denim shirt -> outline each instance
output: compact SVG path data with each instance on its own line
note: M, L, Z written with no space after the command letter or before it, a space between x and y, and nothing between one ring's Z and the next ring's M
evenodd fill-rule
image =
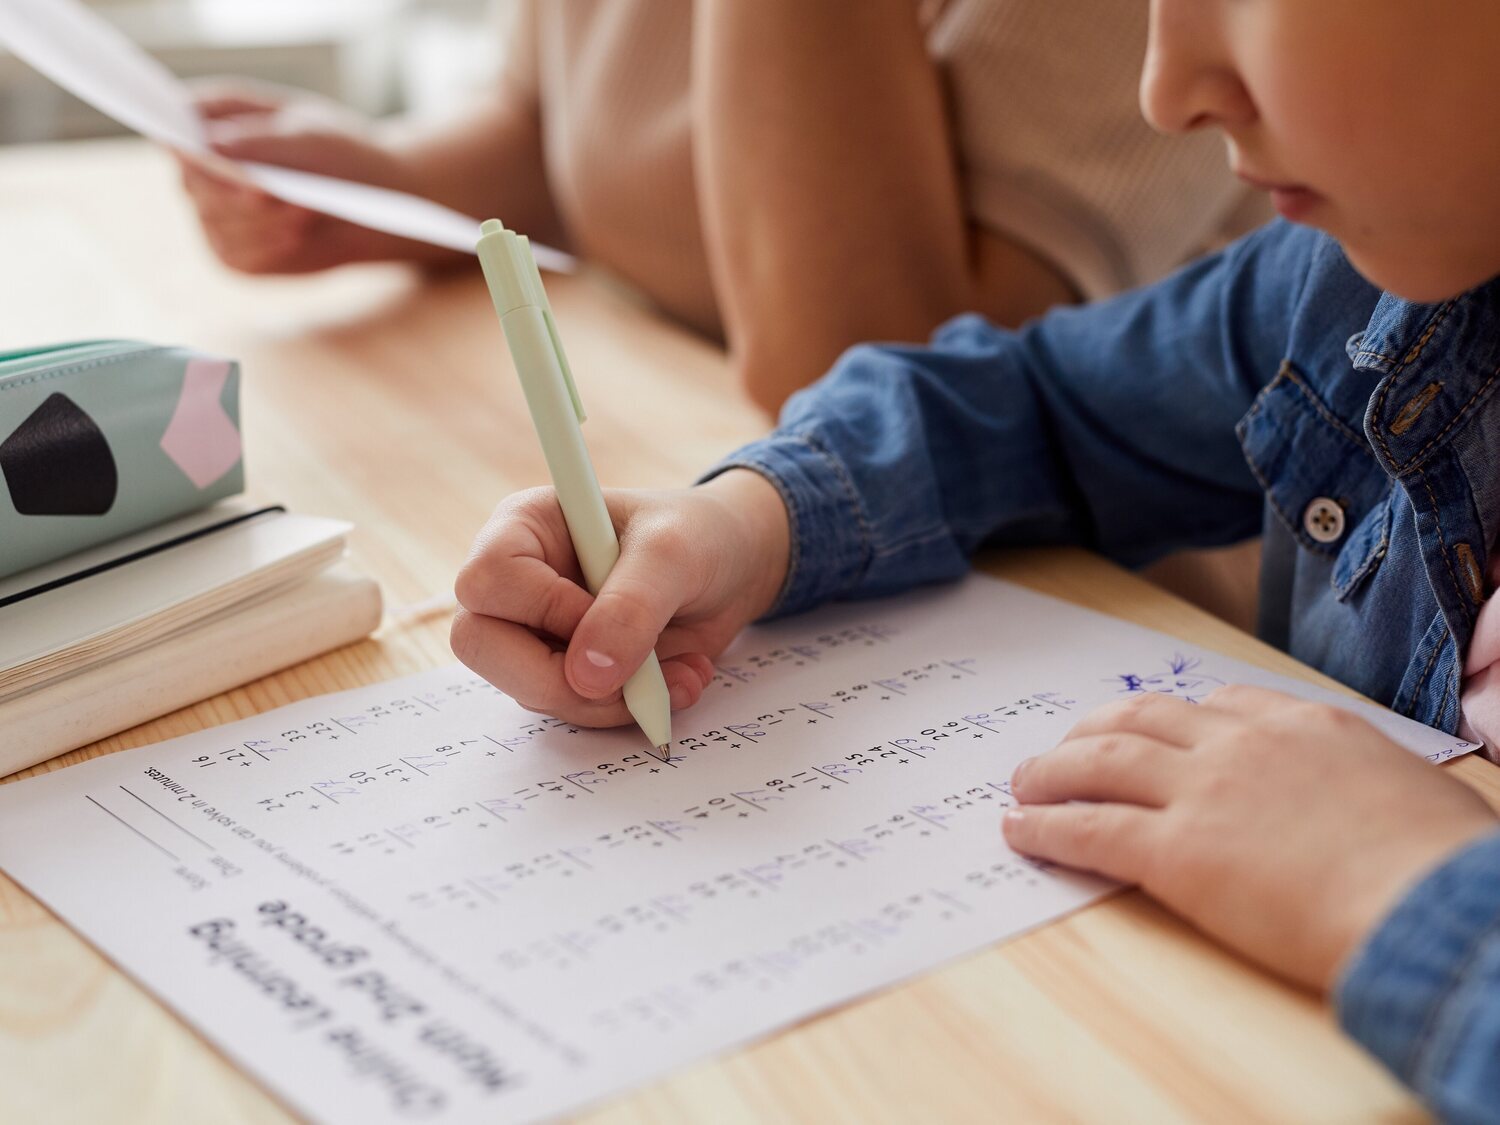
M942 326L927 347L863 346L850 350L823 380L789 400L776 431L715 468L751 467L778 487L792 518L792 564L776 611L793 613L830 599L880 595L961 575L979 546L1072 543L1136 566L1178 549L1223 545L1263 535L1260 635L1298 658L1420 722L1455 731L1463 659L1485 591L1488 557L1500 528L1500 280L1438 305L1417 305L1382 293L1357 275L1334 240L1279 221L1154 286L1091 306L1058 310L1014 332L967 315ZM1372 939L1338 993L1347 1028L1453 1120L1500 1120L1500 850L1497 844L1423 883ZM1420 918L1449 909L1480 929L1466 940L1429 931ZM1479 1013L1436 1045L1429 1042L1453 1004ZM1370 996L1379 994L1409 1018L1369 1019ZM1448 905L1446 890L1457 879L1467 890Z

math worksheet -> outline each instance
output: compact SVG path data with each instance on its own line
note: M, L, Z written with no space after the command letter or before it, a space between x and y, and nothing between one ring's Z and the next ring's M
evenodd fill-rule
M1032 864L1005 848L999 826L1015 764L1052 746L1088 709L1139 691L1200 699L1222 683L1249 681L1360 709L1408 748L1438 762L1473 748L1456 738L1149 631L976 575L959 584L888 601L852 603L748 631L723 658L701 704L677 716L669 760L654 758L639 730L591 731L529 713L459 666L290 705L237 723L98 759L0 789L0 866L286 1103L316 1122L531 1121L565 1112L1055 918L1109 891L1106 882Z

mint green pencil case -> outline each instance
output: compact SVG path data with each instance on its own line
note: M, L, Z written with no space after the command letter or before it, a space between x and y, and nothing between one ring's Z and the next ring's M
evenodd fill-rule
M185 349L124 340L103 340L0 353L0 578L201 508L244 490L239 408L239 368L235 362Z

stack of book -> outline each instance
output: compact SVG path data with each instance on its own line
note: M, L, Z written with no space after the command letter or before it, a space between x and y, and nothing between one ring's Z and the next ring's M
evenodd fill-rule
M379 586L343 562L348 523L230 501L0 580L0 774L9 773L362 638L377 626L382 611Z
M366 636L379 623L381 600L378 586L343 563L349 524L247 504L238 412L239 366L230 359L130 340L103 340L0 353L0 775L9 773Z

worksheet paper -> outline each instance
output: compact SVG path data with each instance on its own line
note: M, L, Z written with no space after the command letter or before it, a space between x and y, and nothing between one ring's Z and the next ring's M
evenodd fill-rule
M979 577L894 600L845 604L748 631L725 656L701 704L677 716L669 761L653 758L638 730L587 731L527 712L459 666L302 702L208 731L101 758L0 789L0 866L301 1114L325 1122L507 1122L555 1115L1038 925L1108 892L1108 883L1031 863L1006 849L999 826L1014 765L1052 746L1086 710L1138 692L1162 692L1197 701L1224 682L1259 683L1353 707L1428 760L1442 761L1474 747L1386 712L1005 583Z
M130 129L219 170L237 174L280 199L380 231L472 253L477 242L479 221L432 201L401 192L277 166L229 160L214 153L207 142L189 90L164 67L111 24L76 0L0 0L0 44L68 91ZM571 255L534 242L531 247L539 267L565 273L576 265Z

